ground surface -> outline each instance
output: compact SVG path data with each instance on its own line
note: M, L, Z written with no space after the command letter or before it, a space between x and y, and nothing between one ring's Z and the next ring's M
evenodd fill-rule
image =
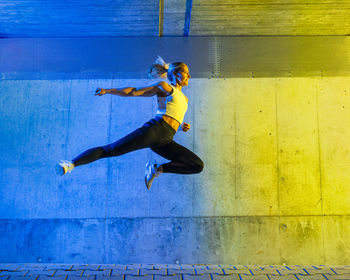
M25 279L32 280L53 279L57 280L84 279L100 280L105 279L128 280L237 280L258 280L262 279L279 280L294 280L298 279L303 280L331 280L346 279L350 280L350 265L342 266L301 266L297 265L291 266L267 266L251 265L247 266L239 265L191 265L141 264L124 265L108 264L46 264L42 263L34 264L19 264L0 264L0 280L5 279Z

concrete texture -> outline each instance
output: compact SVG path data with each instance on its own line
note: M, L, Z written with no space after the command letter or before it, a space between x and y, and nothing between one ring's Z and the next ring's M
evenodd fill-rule
M166 174L158 177L149 192L145 187L143 176L146 161L153 158L161 162L166 162L148 149L133 152L120 157L104 159L79 167L63 177L55 175L54 165L61 159L70 159L89 148L110 143L135 129L154 116L156 102L155 98L125 98L109 95L93 96L96 87L120 87L149 85L150 80L0 80L0 116L0 187L0 262L134 263L164 263L263 264L307 264L344 265L350 262L349 183L350 178L349 145L349 77L292 78L277 78L192 79L183 91L189 98L190 105L185 120L193 126L188 133L178 132L174 139L197 153L205 163L204 172L194 175Z

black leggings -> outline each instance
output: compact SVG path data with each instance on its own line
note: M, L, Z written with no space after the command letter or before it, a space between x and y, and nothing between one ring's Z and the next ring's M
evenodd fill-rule
M195 154L191 151L175 142L173 138L176 132L173 128L160 117L157 117L147 122L141 127L119 140L111 144L90 149L84 152L72 160L75 166L83 165L97 160L103 158L117 156L133 151L145 148L151 148L154 152L171 161L162 165L163 171L165 173L192 174L201 172L204 166L202 160Z

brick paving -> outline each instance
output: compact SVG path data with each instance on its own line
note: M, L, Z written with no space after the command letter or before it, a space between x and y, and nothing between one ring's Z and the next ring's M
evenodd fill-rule
M298 265L292 266L273 265L267 266L252 265L248 266L238 265L199 265L151 264L134 264L130 265L108 264L43 264L45 263L33 264L28 263L20 264L0 264L0 280L14 280L18 279L29 280L72 280L76 279L95 280L197 280L350 280L350 265L338 266L326 266L322 265L314 266L302 266Z

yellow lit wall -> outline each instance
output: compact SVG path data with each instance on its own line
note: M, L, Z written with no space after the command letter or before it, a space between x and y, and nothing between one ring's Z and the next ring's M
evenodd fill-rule
M194 215L219 218L208 225L201 225L197 227L206 230L208 247L217 249L217 263L258 264L284 263L293 264L348 264L350 259L350 77L316 77L314 78L245 78L213 79L193 81L189 88L194 106L193 111L194 146L196 152L202 156L206 166L201 176L195 176Z

